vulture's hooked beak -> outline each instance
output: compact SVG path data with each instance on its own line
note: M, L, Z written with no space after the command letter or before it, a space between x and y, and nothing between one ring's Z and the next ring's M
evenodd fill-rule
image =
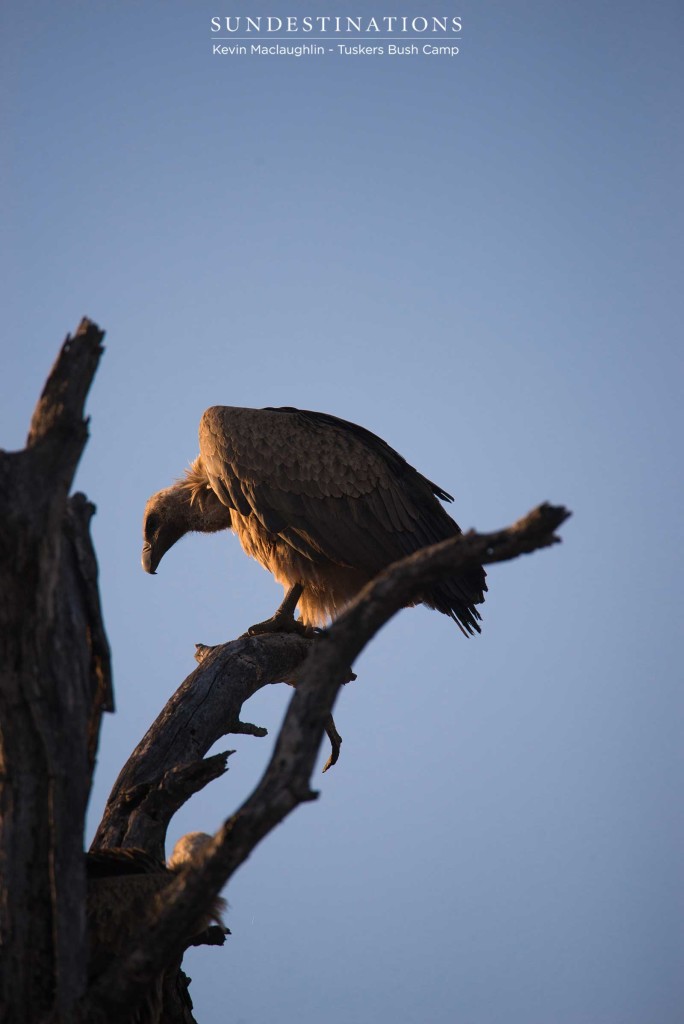
M144 540L141 559L142 567L148 574L155 575L158 566L166 552L183 536L186 530L175 522L163 522L159 525L153 520L151 524L148 519L144 531Z
M156 565L158 564L158 560L154 561L152 548L149 542L145 542L143 546L141 560L142 566L145 572L149 574L156 575Z

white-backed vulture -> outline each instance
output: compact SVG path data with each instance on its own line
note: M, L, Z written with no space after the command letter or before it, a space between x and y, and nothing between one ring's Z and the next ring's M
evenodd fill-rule
M86 857L87 893L87 918L89 949L88 977L93 983L113 962L130 952L131 943L140 937L141 930L151 923L164 898L164 892L180 871L184 869L211 838L208 834L195 832L182 837L176 844L167 864L137 848L114 848L89 852ZM163 975L163 971L154 980L141 1003L127 1020L127 1024L161 1024ZM226 901L218 896L208 914L199 917L187 937L188 945L214 921L223 933L228 933L221 916L226 907Z
M216 406L206 409L199 424L199 454L180 481L150 497L144 513L142 564L146 572L154 574L164 553L188 531L211 532L232 528L246 553L266 568L285 589L286 597L273 618L252 628L253 632L292 627L297 603L302 626L319 626L337 614L369 580L394 561L461 532L439 502L454 500L447 492L420 474L383 440L366 429L331 415L288 408L250 409ZM465 634L480 632L478 605L483 602L486 588L484 569L477 567L426 589L419 601L453 618Z

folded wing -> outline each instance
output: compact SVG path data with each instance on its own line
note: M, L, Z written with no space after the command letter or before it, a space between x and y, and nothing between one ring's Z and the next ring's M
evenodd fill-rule
M437 499L452 500L447 493L421 475L380 438L361 427L329 415L287 408L256 410L214 406L204 413L200 426L200 453L210 484L223 503L245 516L254 515L263 527L310 560L321 559L360 570L371 578L391 563L426 546L459 534L460 530ZM453 617L467 632L479 631L477 605L483 601L486 588L484 570L479 567L431 588L420 598L428 605Z

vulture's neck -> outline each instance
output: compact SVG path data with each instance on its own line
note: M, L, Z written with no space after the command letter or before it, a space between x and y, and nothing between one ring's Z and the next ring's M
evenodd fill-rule
M183 518L189 531L204 532L215 532L229 528L232 524L230 509L221 502L211 487L200 456L186 470L185 477L171 488L176 492L178 502L182 509Z

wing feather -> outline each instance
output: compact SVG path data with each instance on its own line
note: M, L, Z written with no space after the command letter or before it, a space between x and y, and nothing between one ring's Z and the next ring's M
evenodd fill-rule
M254 515L267 531L279 537L309 559L324 558L333 563L360 569L372 576L392 562L430 544L462 532L436 498L449 501L452 497L421 475L381 439L365 429L331 416L286 408L255 410L216 406L205 411L200 424L200 454L212 487L222 502L245 516ZM483 600L484 571L479 568L433 588L423 600L461 622L470 631L477 628L478 613L471 605Z

